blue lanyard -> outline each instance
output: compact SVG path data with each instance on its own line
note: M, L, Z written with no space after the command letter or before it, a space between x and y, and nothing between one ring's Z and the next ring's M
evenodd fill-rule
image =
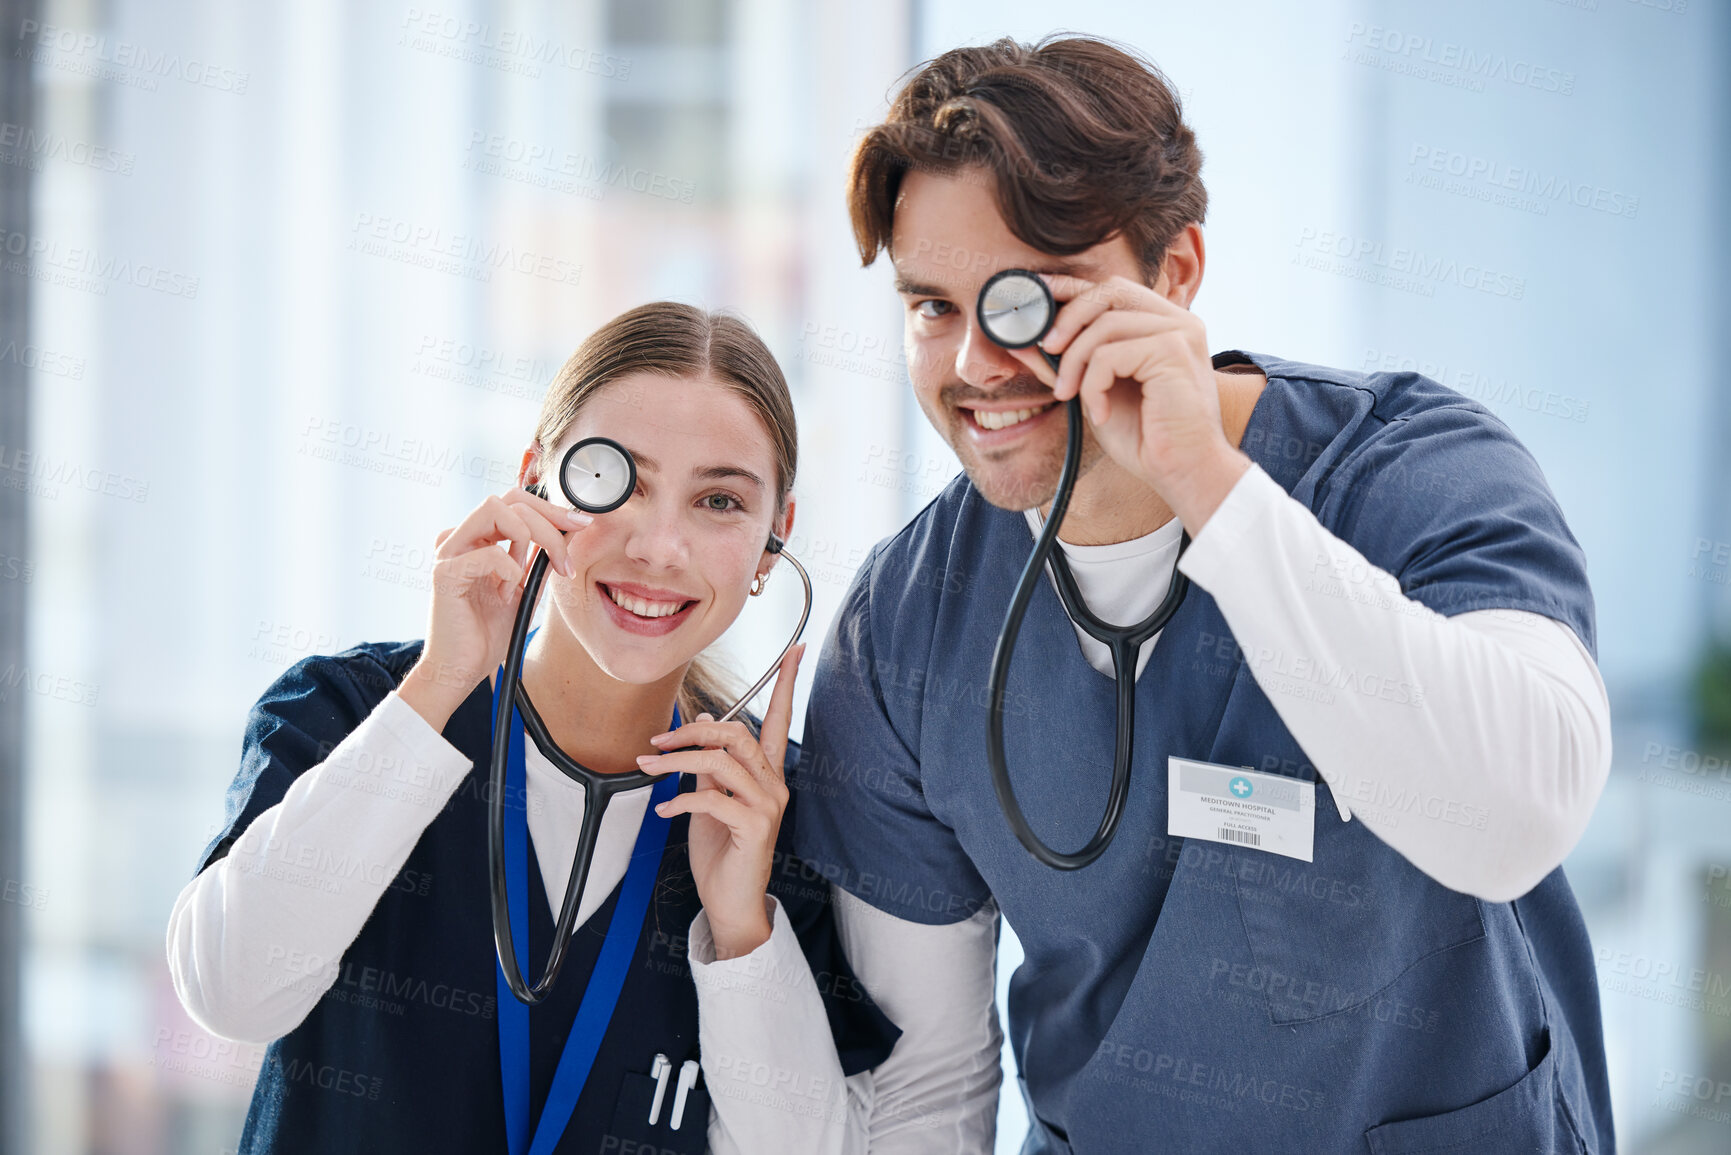
M671 823L655 812L655 806L678 793L678 776L670 775L655 783L606 934L560 1059L542 1112L530 1138L529 1007L516 1000L497 964L497 1013L508 1148L511 1155L551 1155L574 1112L613 1014L639 939ZM525 957L528 945L527 816L523 726L513 709L507 765L507 799L504 843L512 938L520 957ZM681 724L676 706L672 728ZM495 681L494 700L496 713L499 681Z

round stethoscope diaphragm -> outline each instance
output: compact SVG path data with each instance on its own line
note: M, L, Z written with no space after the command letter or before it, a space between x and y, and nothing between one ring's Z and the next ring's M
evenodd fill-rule
M606 437L590 437L578 441L567 452L560 467L560 482L563 492L576 508L592 514L606 513L622 506L635 490L637 475L634 461L628 450L618 443Z
M1022 348L1037 343L1049 329L1055 317L1056 303L1044 281L1034 273L1017 269L1002 270L990 278L982 288L977 303L977 317L982 328L990 339L1004 348Z

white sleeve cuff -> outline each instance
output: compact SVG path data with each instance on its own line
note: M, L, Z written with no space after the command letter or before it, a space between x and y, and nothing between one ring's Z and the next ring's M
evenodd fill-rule
M1241 541L1275 506L1277 502L1290 496L1260 466L1252 462L1250 468L1240 477L1221 504L1194 537L1177 564L1180 571L1206 589L1212 590L1217 579L1223 576Z

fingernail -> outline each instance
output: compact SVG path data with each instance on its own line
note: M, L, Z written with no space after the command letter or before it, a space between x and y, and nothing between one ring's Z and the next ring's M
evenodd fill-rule
M660 760L661 755L644 755L637 757L636 761L641 768L646 768L655 764Z
M663 802L665 803L658 804L655 808L658 814L665 816L668 811L669 803Z
M652 736L649 740L652 744L660 745L673 737L673 731Z
M578 510L566 510L566 519L568 523L575 527L581 528L590 525L594 520L594 516Z

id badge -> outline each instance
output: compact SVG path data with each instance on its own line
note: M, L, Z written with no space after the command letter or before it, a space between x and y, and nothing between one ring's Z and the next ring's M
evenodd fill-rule
M1315 816L1315 783L1279 775L1173 757L1169 759L1169 834L1261 850L1309 862L1313 859Z

